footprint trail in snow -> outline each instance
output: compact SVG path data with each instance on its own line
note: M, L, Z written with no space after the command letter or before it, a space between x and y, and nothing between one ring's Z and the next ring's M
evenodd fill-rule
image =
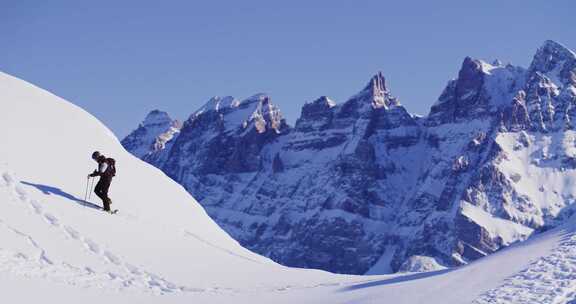
M542 303L557 304L565 304L576 303L576 233L570 230L564 237L553 252L549 255L536 260L522 271L505 280L504 284L481 295L478 299L474 301L474 304L507 304L511 303L520 304Z
M4 238L9 238L16 241L20 245L17 249L0 247L0 272L7 272L29 277L40 277L59 282L86 287L98 287L111 291L131 291L156 294L162 294L187 291L202 292L204 289L179 286L141 268L125 262L119 257L103 246L68 225L64 225L56 215L46 212L39 201L30 199L26 191L12 174L0 171L0 190L6 193L11 199L12 206L27 207L28 216L34 216L49 227L45 229L56 229L68 240L79 243L84 250L84 254L93 255L103 264L106 271L98 271L87 265L73 265L67 262L57 262L57 258L52 258L47 250L32 236L14 227L0 217L0 235Z

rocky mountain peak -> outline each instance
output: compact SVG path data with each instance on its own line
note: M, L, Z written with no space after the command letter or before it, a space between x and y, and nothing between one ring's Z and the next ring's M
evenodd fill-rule
M431 124L454 122L461 117L467 117L471 112L472 114L479 105L478 99L482 87L484 83L484 76L489 73L489 65L479 60L467 56L463 61L457 79L450 81L435 104L431 108L427 121Z
M142 123L143 126L153 126L170 125L173 121L167 112L162 111L155 109L148 113L143 122Z
M240 102L232 96L226 96L222 97L218 96L214 96L207 101L204 106L203 106L195 113L210 111L210 110L219 111L223 109L229 108L232 107L236 107L238 106Z
M545 75L552 80L558 85L572 84L572 85L576 84L576 53L575 53L561 44L548 39L537 51L530 66L529 70L531 74L536 73L540 73Z
M539 67L546 67L546 64L551 64L555 62L561 61L572 60L576 60L576 53L575 53L561 44L551 40L546 40L543 44L537 51L533 59L533 63L544 63Z
M307 102L302 108L302 116L305 117L312 116L316 113L321 112L323 112L332 108L336 106L336 103L332 100L326 96L321 96L321 97L311 102Z
M300 117L297 121L295 126L297 130L303 131L318 130L327 126L330 122L332 118L333 114L333 109L337 106L335 102L326 96L321 96L321 97L311 102L307 102L302 108Z
M158 110L152 110L145 118L139 127L122 140L122 145L130 152L139 157L144 157L150 153L162 150L165 148L165 144L173 138L179 132L182 127L182 123L177 120L173 120L166 112Z
M243 100L239 100L231 96L221 97L216 96L207 101L201 108L192 114L186 123L188 127L203 133L208 132L214 135L224 133L242 135L255 129L256 133L264 133L268 131L275 133L280 133L285 129L289 128L282 116L281 112L277 106L273 104L271 98L267 95L263 93L258 93Z
M369 90L373 92L382 92L387 91L385 80L385 78L382 73L380 71L372 77L364 89L365 90Z
M319 103L327 105L329 107L334 107L336 104L337 103L328 97L326 96L321 96L321 97L317 99L312 103Z
M252 97L251 103L256 99L256 105L254 110L246 123L254 122L253 123L258 133L263 133L267 130L272 130L277 133L280 133L287 126L278 107L272 103L271 98L266 95L260 94Z
M257 93L245 99L240 102L239 106L244 106L252 104L255 104L270 103L270 98L268 94L264 93Z
M465 81L473 79L478 77L478 75L484 72L483 66L483 62L480 60L471 58L467 56L463 61L460 68L458 76L458 81Z
M490 64L481 60L466 57L463 61L457 78L449 82L436 103L432 106L427 124L450 123L462 120L469 120L482 117L487 117L496 112L511 105L514 98L525 83L526 69L508 64L504 64L497 60Z
M353 123L358 117L369 118L375 110L386 110L400 106L399 100L392 96L386 85L385 79L380 71L371 78L367 85L358 93L354 95L341 105L337 107L337 118L348 120L344 124Z
M372 108L387 108L396 105L400 105L397 99L391 96L386 84L385 78L381 72L379 72L373 76L365 87L359 95L364 97L367 101L371 102Z

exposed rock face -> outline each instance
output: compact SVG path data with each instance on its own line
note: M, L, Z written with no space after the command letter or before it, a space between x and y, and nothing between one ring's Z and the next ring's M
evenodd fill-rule
M420 118L409 114L389 90L381 73L375 75L361 91L340 105L324 96L303 106L301 116L293 128L287 125L268 96L260 94L242 101L229 97L212 99L185 122L180 132L160 149L144 149L138 145L138 130L123 142L128 149L159 168L186 188L221 226L245 246L288 266L317 268L344 273L378 273L402 270L438 268L463 264L526 238L536 230L555 225L572 214L576 188L571 186L576 177L576 134L573 130L576 101L576 55L556 42L547 41L538 51L529 69L466 58L456 79L449 82L427 117Z
M296 130L305 132L310 131L316 130L318 131L327 128L333 120L334 111L332 109L337 104L324 95L318 99L310 103L305 104L302 109L301 116L297 121L295 126Z
M152 110L135 131L122 140L122 145L137 157L142 158L151 152L160 151L164 149L167 142L173 139L178 133L182 125L179 121L171 119L167 113L159 110Z

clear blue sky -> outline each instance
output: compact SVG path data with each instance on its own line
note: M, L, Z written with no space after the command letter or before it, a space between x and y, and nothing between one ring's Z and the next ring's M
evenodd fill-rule
M168 111L173 117L184 119L213 95L232 95L241 99L259 92L269 93L290 123L295 121L304 102L325 94L342 103L361 88L376 71L384 72L393 94L413 113L426 114L449 79L454 78L464 57L470 56L491 61L497 58L505 62L527 66L537 48L549 38L576 50L576 1L244 1L52 1L0 0L0 69L47 89L85 108L103 121L122 137L135 128L148 111L156 108Z

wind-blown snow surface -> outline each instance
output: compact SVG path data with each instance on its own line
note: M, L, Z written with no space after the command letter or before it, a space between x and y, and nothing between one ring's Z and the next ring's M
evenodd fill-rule
M317 303L379 303L386 300L395 303L469 303L478 297L478 303L530 303L535 298L531 290L546 289L549 299L556 293L562 297L553 303L565 303L574 288L568 281L576 254L570 248L574 232L572 228L558 229L460 268L427 273L381 276L346 276L317 271L282 267L241 247L210 220L204 211L186 191L158 170L130 155L107 128L83 110L49 93L10 76L0 73L0 133L4 142L0 147L0 281L3 300L38 301L48 298L61 303L132 302L157 303L160 295L163 303ZM118 215L112 216L100 211L90 202L82 201L86 184L86 175L94 166L89 157L92 150L99 150L117 160L118 174L111 187L112 206L121 210ZM545 280L527 282L540 274Z

